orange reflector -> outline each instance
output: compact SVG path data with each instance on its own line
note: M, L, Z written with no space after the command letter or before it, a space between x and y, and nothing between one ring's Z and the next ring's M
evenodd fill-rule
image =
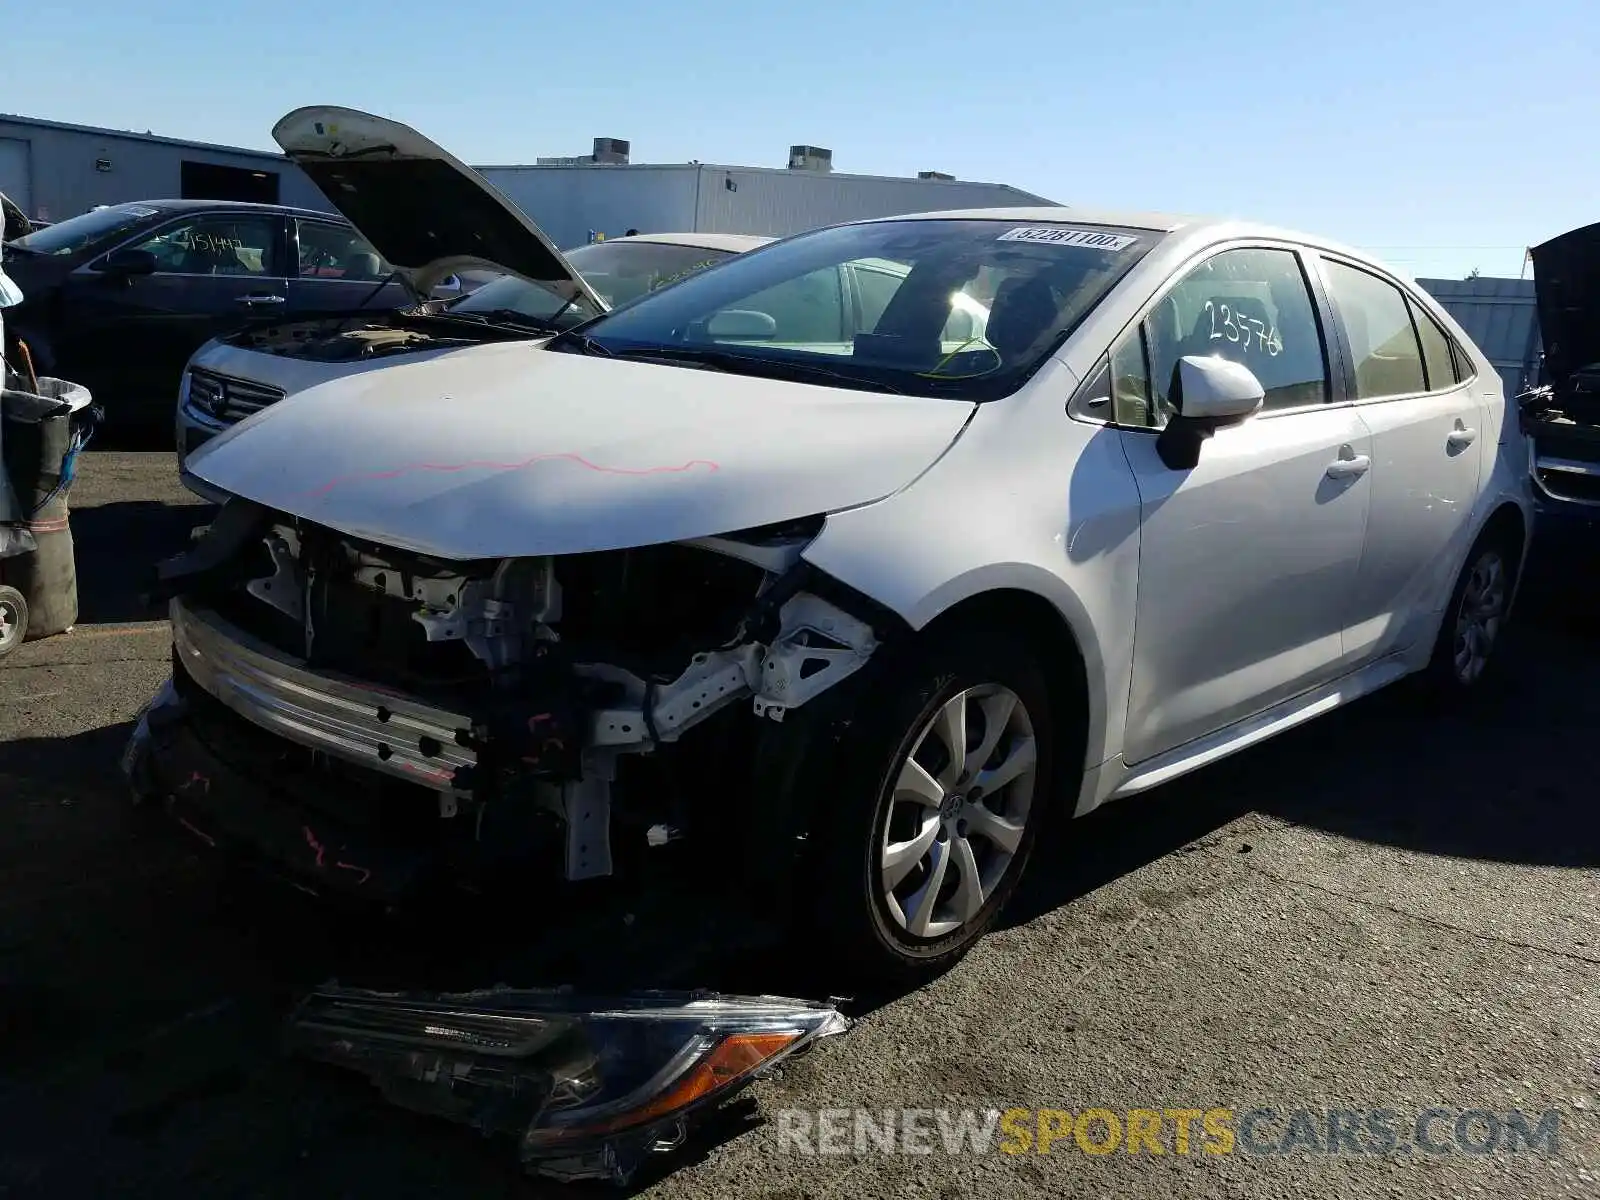
M755 1070L800 1038L798 1030L787 1032L733 1035L718 1044L666 1091L638 1108L604 1121L587 1124L532 1131L531 1139L559 1139L612 1131L647 1122L693 1104Z

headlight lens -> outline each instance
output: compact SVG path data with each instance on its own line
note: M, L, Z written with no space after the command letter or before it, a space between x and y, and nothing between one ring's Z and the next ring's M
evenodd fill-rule
M564 1179L603 1178L625 1183L644 1154L680 1144L690 1118L736 1093L766 1068L817 1040L848 1028L848 1021L833 1006L783 998L652 992L603 1000L561 991L499 989L455 995L393 994L325 987L309 995L289 1021L288 1044L295 1053L363 1072L395 1103L490 1131L519 1134L522 1160L531 1170Z

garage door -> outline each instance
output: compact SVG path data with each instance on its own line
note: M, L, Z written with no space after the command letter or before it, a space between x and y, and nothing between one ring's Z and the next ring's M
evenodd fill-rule
M24 139L0 138L0 190L31 217L37 215L33 209L31 193L30 157L30 143Z

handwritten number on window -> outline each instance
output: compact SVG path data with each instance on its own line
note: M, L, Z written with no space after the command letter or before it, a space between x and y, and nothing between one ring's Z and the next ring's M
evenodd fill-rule
M1234 313L1226 303L1216 303L1208 299L1204 306L1210 318L1210 340L1224 339L1233 344L1240 345L1247 352L1252 346L1272 357L1278 356L1283 350L1282 338L1276 326L1268 326L1257 318L1245 318Z

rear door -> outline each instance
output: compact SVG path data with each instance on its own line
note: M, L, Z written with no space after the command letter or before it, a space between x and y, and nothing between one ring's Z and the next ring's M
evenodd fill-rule
M179 217L118 248L148 251L157 260L154 274L124 278L96 272L92 263L74 272L64 292L63 324L72 329L77 348L73 360L86 366L84 382L117 400L112 418L170 417L183 367L198 346L254 317L285 309L288 283L283 265L286 231L283 217L273 212L208 210Z
M295 269L288 286L288 311L294 315L361 310L380 312L402 307L412 302L411 291L394 274L395 269L380 256L370 243L345 222L293 217L291 224L290 257Z
M1449 336L1416 296L1398 282L1352 262L1324 254L1319 266L1335 311L1349 369L1346 382L1358 412L1373 436L1372 501L1346 649L1355 660L1369 660L1403 649L1432 627L1431 617L1446 601L1467 546L1486 442L1493 443L1489 415L1473 386L1458 370Z

